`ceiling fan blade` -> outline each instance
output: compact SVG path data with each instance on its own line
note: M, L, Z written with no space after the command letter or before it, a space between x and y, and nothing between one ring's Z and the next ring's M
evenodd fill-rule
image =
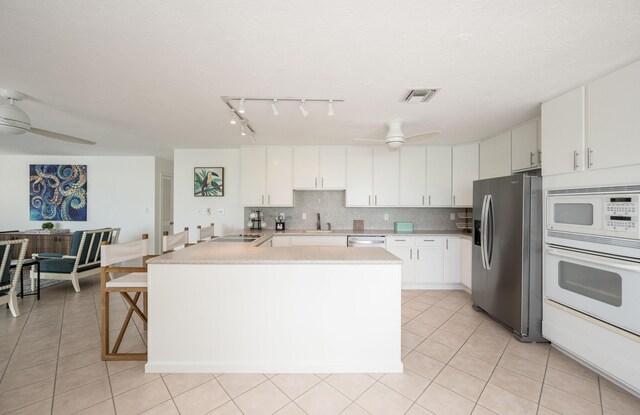
M384 143L385 141L385 139L376 139L358 138L353 138L353 140L360 141L371 142Z
M46 137L59 140L81 144L93 145L97 144L95 142L75 137L59 133L41 129L37 128L31 127L29 131L36 134Z
M443 133L440 132L442 131L431 131L429 132L417 134L411 136L405 137L405 140L409 140L413 141L433 138Z

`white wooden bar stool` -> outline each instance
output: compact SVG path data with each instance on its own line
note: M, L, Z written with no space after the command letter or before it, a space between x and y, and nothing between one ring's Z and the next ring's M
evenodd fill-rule
M163 253L167 253L172 252L177 249L182 249L190 246L189 241L189 228L185 227L183 232L176 233L169 235L167 231L164 231L162 240L163 244Z
M214 239L215 239L214 232L214 223L210 223L212 224L209 226L201 227L199 224L197 227L197 243L204 242Z
M101 248L101 282L102 340L102 360L147 360L147 353L119 353L119 348L134 311L146 325L147 321L147 269L146 260L152 256L148 255L149 250L148 235L142 235L142 240L128 243L109 245L108 242L103 242ZM113 292L120 293L129 307L117 338L112 349L110 349L109 332L109 295ZM116 266L112 265L136 259L142 259L142 266L136 267ZM143 299L143 311L139 308L137 303L142 293ZM113 279L113 273L127 273L122 276ZM136 293L132 299L128 293Z

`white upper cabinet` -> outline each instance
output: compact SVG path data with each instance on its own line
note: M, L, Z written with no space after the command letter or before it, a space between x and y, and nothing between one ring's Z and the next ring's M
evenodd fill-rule
M525 170L538 168L540 155L538 145L538 118L511 130L511 166L513 171Z
M625 67L596 80L587 85L586 96L586 127L587 141L586 162L587 168L598 169L615 167L636 164L640 164L640 114L638 103L640 95L640 60Z
M268 146L266 153L267 168L266 177L266 188L267 192L266 197L266 205L271 206L293 206L293 188L292 184L293 170L293 152L291 147L287 146Z
M399 149L400 161L400 206L423 206L427 203L426 196L426 147L403 147Z
M346 188L346 147L342 146L295 146L293 149L293 188L300 190L316 190L320 189L339 190Z
M453 200L453 206L472 206L473 202L473 181L478 180L478 143L463 145L453 147L453 174L452 178Z
M426 206L451 206L452 177L452 150L450 146L427 146L427 174L426 179L427 185Z
M545 152L545 158L542 168L543 175L552 175L584 170L584 156L585 136L584 132L585 118L585 87L579 87L543 104L541 108L541 131L542 147Z
M400 163L399 151L390 151L387 146L375 146L373 150L373 205L378 206L399 206Z
M346 206L371 206L373 193L373 151L371 147L359 146L347 147L347 175Z
M481 142L479 146L479 178L484 179L511 175L511 130Z
M245 206L293 206L292 172L292 148L285 146L251 146L249 147L241 147L241 203Z
M266 146L252 146L250 147L241 147L241 204L244 206L263 206L265 203L266 187Z
M293 149L293 189L309 190L318 188L318 181L320 161L320 150L318 146L295 146Z
M495 138L491 138L480 142L479 147L479 179L485 179L495 177L495 142Z
M500 177L512 175L511 156L512 151L511 146L511 131L508 131L493 138L494 140L494 177Z
M323 189L346 189L346 146L320 146L320 167L319 186Z

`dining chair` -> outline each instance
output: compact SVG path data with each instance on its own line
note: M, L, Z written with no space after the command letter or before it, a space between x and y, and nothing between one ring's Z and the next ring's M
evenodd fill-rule
M7 304L14 318L20 316L19 306L18 306L16 289L17 283L20 279L24 258L27 250L29 239L21 239L17 240L0 241L0 305ZM19 250L19 254L13 275L11 275L11 262L14 246Z
M79 279L100 273L100 254L101 256L100 244L105 241L111 244L116 244L120 233L120 228L104 228L102 229L77 231L73 234L70 254L66 255L55 253L43 253L33 254L34 257L38 257L40 261L40 279L70 280L76 292L80 292L80 288ZM32 289L35 285L37 277L36 268L32 266L30 274Z
M102 359L109 361L116 360L120 361L127 360L147 360L147 353L121 353L119 350L125 333L135 311L146 327L147 319L147 268L146 261L153 256L148 254L149 250L148 234L143 234L141 240L132 242L112 245L105 241L101 246L101 306L102 328L102 345L101 349ZM128 310L112 349L110 347L109 333L110 329L110 293L119 293L128 305ZM124 266L122 263L135 260L142 260L142 266ZM143 310L137 305L142 294ZM125 274L117 277L113 274L121 274ZM120 264L118 267L113 264Z

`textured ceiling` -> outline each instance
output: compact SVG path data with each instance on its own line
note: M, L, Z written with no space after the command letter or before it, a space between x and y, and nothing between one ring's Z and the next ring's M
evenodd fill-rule
M62 143L30 134L0 137L0 153L61 154L148 154L171 158L173 148L205 148L234 147L251 142L239 134L239 127L230 125L221 95L334 97L346 100L335 105L336 116L327 117L325 104L308 103L309 117L303 118L294 103L280 103L280 117L273 117L268 103L247 103L247 116L257 131L256 139L259 144L354 144L353 138L383 138L385 120L403 118L407 136L436 129L444 133L433 142L456 143L480 139L539 114L539 103L602 73L640 57L640 1L565 0L561 1L466 0L416 1L365 0L313 1L208 0L156 1L38 0L20 1L0 0L0 87L20 90L30 96L19 105L30 115L34 126L97 141L93 147ZM412 105L397 103L405 89L418 87L442 88L429 104Z

